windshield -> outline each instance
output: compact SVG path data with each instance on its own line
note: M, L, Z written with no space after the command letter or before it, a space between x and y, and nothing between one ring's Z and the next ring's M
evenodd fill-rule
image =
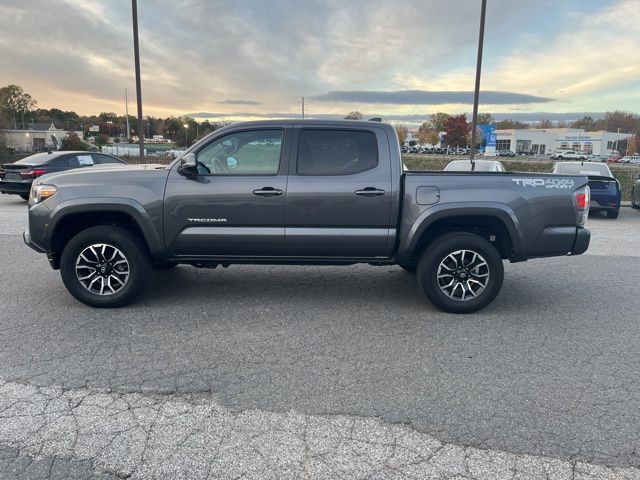
M566 174L573 174L590 176L602 176L613 177L607 165L599 164L587 163L583 165L574 163L560 163L556 165L555 173Z

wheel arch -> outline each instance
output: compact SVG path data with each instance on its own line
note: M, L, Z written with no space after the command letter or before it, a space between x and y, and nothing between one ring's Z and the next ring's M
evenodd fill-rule
M60 257L66 243L78 233L91 227L101 225L117 225L130 231L140 238L150 254L158 253L163 250L162 242L148 214L140 204L132 200L124 200L115 202L111 199L93 199L91 200L76 200L59 204L52 212L46 242L49 246L51 254L50 258L53 268L58 269L60 265Z
M497 249L503 259L521 260L523 241L521 237L518 220L514 213L503 204L498 205L454 206L447 204L426 211L416 219L411 228L401 247L402 256L415 262L427 246L434 240L444 234L456 231L474 233L490 241Z

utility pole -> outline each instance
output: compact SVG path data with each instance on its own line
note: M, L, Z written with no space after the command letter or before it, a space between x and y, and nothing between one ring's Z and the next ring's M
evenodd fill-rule
M301 99L302 115L302 119L306 118L305 117L305 111L304 100L304 96L302 96Z
M127 142L129 141L130 137L130 123L128 111L128 93L126 87L125 90L125 101L126 121L126 130L127 128L126 134Z
M486 7L486 0L482 0L478 47L475 84L473 113L472 120L472 130L470 154L471 170L475 171L475 156L476 136L477 120L481 72L485 23Z
M138 29L137 0L132 0L132 13L133 29L134 51L135 72L136 78L137 113L138 121L139 153L141 160L144 155L144 140L143 127L142 104L141 86L140 65L139 50Z

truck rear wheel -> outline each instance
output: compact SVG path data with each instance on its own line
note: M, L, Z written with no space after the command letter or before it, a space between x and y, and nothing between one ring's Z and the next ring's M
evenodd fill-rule
M150 272L151 262L144 246L137 237L125 229L114 226L96 226L80 232L67 243L61 257L60 266L62 279L69 292L79 301L93 307L105 308L125 306L131 302L143 289Z
M492 302L499 292L503 283L504 269L501 256L493 245L484 238L474 234L463 232L456 232L443 235L434 241L424 252L418 265L417 274L420 288L434 306L451 313L470 313L480 310Z

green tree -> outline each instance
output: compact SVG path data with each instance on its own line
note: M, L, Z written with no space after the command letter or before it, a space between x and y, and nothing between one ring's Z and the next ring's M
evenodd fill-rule
M530 128L528 124L518 121L510 119L506 119L496 123L497 129L505 130L510 129L525 129Z
M433 129L430 121L426 121L419 127L417 136L420 143L423 144L429 144L434 145L438 143L439 139L439 130Z
M116 113L112 112L101 112L98 116L99 119L106 123L106 122L110 121L114 123L115 124L116 123L118 119L118 115Z
M398 126L396 126L395 129L397 133L400 146L404 145L405 140L406 142L407 135L407 131L406 127Z
M345 117L344 118L348 120L361 120L363 119L363 115L360 112L356 111L352 111Z
M495 120L490 113L479 113L477 116L477 125L486 125L495 123Z
M454 147L463 147L467 145L467 136L469 133L471 127L467 121L465 113L454 116L450 116L445 123L446 141L446 145Z
M450 115L446 113L439 112L431 115L429 122L430 124L430 129L435 130L439 132L445 131L445 125L450 116Z
M84 151L88 150L88 146L85 142L81 140L75 132L69 131L71 132L67 132L67 136L62 140L60 150L68 151L72 151L79 150Z
M595 127L595 123L594 119L590 116L584 116L583 118L575 121L571 123L571 128L577 128L581 129L585 131L593 131L594 127Z
M17 128L17 118L18 116L22 117L30 112L37 104L36 100L35 100L18 85L10 85L0 88L0 112L12 120L14 128Z

